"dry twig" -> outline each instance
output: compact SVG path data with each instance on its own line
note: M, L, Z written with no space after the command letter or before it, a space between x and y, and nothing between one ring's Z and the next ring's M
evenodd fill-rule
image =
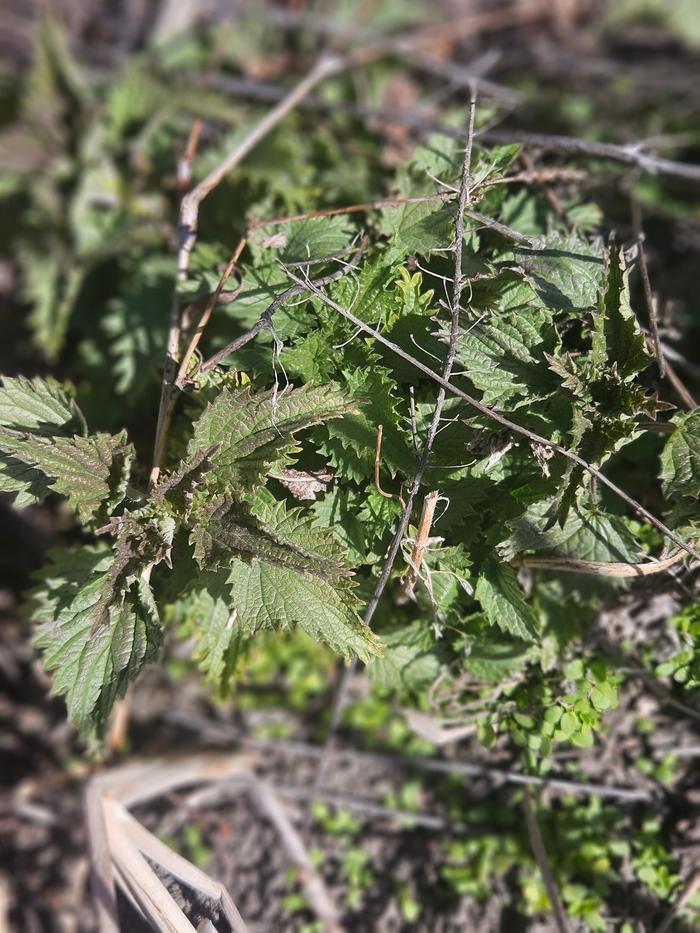
M696 183L700 182L700 165L663 158L640 148L638 144L625 145L600 142L577 137L526 132L518 128L506 129L483 129L475 134L479 140L497 143L518 143L536 149L569 157L579 157L614 162L636 168L646 173L679 178ZM347 113L375 126L402 124L423 136L436 133L461 140L462 132L458 128L424 116L415 110L373 108L341 101L330 101L310 96L299 106L316 110ZM273 84L226 76L218 79L218 86L230 93L254 99L272 102L280 100L286 92L284 88Z
M524 804L528 834L533 853L541 874L554 915L559 933L569 933L569 927L565 911L563 906L549 861L537 819L532 801L532 790L526 786L524 793Z
M181 319L177 288L186 278L189 266L189 258L196 239L200 204L220 183L227 174L320 82L346 65L345 61L333 55L324 55L309 72L200 183L182 198L178 225L179 239L176 286L171 304L168 338L153 456L153 464L150 477L150 486L156 486L164 459L176 388L174 384L180 345Z
M666 558L642 563L604 562L583 560L571 558L564 558L530 555L516 557L510 562L514 566L549 570L560 572L569 572L611 577L639 577L664 572L687 556L683 550L677 550Z
M671 928L674 920L678 913L688 904L695 894L700 888L700 867L696 867L692 872L683 887L680 893L661 923L656 929L654 933L667 933Z
M682 537L672 530L596 468L574 452L549 439L527 429L488 407L415 358L375 329L358 318L350 311L340 305L324 293L307 282L308 290L327 305L335 310L362 331L366 333L447 390L463 400L481 414L502 425L510 431L526 438L534 444L540 445L557 453L579 466L608 488L646 521L650 523L666 537L696 560L700 560L700 553ZM290 272L289 277L300 285L302 281Z
M425 553L429 540L430 532L439 495L438 491L431 491L425 496L408 569L406 573L401 591L402 598L410 598L413 594L416 582L419 576Z
M220 363L224 359L252 341L265 327L269 327L272 318L275 312L292 298L311 290L308 286L318 287L326 285L336 281L353 271L359 263L366 245L366 239L363 238L352 257L337 270L312 282L308 280L299 282L279 295L273 301L260 316L254 325L219 351L207 359L200 367L200 372L205 373Z

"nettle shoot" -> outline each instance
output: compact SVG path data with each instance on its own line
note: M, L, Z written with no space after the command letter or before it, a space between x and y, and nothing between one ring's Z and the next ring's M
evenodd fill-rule
M546 755L555 740L590 745L607 709L616 704L620 677L600 657L580 657L580 638L605 592L631 578L668 570L696 550L700 527L700 416L676 415L654 390L654 353L631 308L628 276L635 257L600 239L598 212L572 202L568 230L530 186L506 184L519 147L478 148L469 136L468 159L453 138L434 137L397 170L390 199L299 218L251 221L225 273L219 243L198 242L181 277L150 485L126 433L91 433L72 392L50 379L6 377L0 389L0 486L20 508L54 495L63 497L82 532L70 546L51 554L27 602L37 645L74 722L86 735L102 728L117 698L162 651L164 625L186 620L196 639L196 661L218 694L231 689L247 645L261 630L301 628L340 657L364 661L378 689L448 705L466 688L477 698L481 739L508 728L536 755ZM603 472L623 451L643 438L658 446L659 497L647 509ZM124 334L114 334L125 391L136 384L143 362ZM204 328L212 316L220 325L211 342ZM138 273L144 279L162 274L144 263Z

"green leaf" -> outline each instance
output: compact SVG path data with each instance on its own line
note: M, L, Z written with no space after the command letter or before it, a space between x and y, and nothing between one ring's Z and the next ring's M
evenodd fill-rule
M274 466L280 466L287 462L295 449L294 433L316 424L343 416L355 407L347 394L336 387L328 385L320 388L306 386L277 393L273 390L255 394L247 387L239 390L223 389L195 423L193 436L188 447L188 460L193 461L204 448L217 469L211 475L212 483L222 490L257 483Z
M190 520L191 536L195 558L204 569L231 566L232 608L236 610L238 623L249 632L299 623L308 634L349 658L354 651L363 661L379 651L381 644L356 614L358 605L343 549L328 529L319 528L299 509L288 510L283 502L276 502L269 493L261 492L250 504L250 510L224 501L196 508Z
M512 257L539 299L543 307L550 310L577 311L594 308L597 303L599 289L603 277L604 265L600 246L588 242L573 234L566 236L556 233L548 236L543 247L536 249L516 248L512 249Z
M84 432L84 420L78 408L55 382L5 377L0 392L0 490L17 494L16 505L23 506L45 497L52 491L64 496L85 524L95 519L106 520L111 512L123 499L134 454L133 447L127 442L126 431L116 435L98 434L86 437L70 436L77 429Z
M428 256L435 250L448 248L454 240L454 226L453 211L450 205L437 200L406 204L399 207L390 207L382 209L382 233L390 237L390 256L395 259L413 253Z
M220 696L226 695L235 668L239 650L240 628L236 621L236 612L231 608L230 589L228 583L228 573L201 573L190 590L175 606L176 613L190 623L197 646L195 656L201 670Z
M347 577L351 573L344 563L344 555L338 543L329 535L328 530L313 526L312 520L299 509L288 510L283 502L268 501L261 496L255 503L255 512L247 505L232 502L224 498L197 504L188 521L191 531L190 540L194 548L194 557L202 568L214 568L227 565L233 557L247 559L257 557L264 561L320 577Z
M27 435L12 430L0 428L0 490L21 493L20 504L28 498L42 498L51 490L66 497L69 506L75 510L84 524L96 519L106 519L123 498L134 453L132 445L128 443L125 431L115 436L99 434L84 438L47 437Z
M72 436L77 433L86 434L87 430L83 416L74 400L70 398L57 382L51 378L47 379L3 376L0 391L0 426L22 430L28 430L35 434Z
M367 664L371 657L381 654L381 643L357 614L357 601L347 586L307 573L300 573L290 569L254 559L249 565L237 560L233 562L230 578L231 590L231 603L236 613L236 620L243 630L253 633L263 629L286 628L299 624L311 637L328 645L331 649L349 660L354 654Z
M484 322L479 322L461 331L456 355L473 384L484 393L482 400L488 406L502 407L516 399L531 398L551 393L556 387L556 381L549 370L546 355L554 352L558 339L550 318L544 311L535 308L501 313Z
M487 638L487 631L469 646L469 653L464 662L466 668L478 680L488 682L500 682L511 676L514 672L523 668L532 655L535 649L530 641L526 642L504 636L491 630L493 634Z
M84 734L104 723L116 699L124 694L128 685L148 662L154 660L160 641L160 633L151 592L143 579L127 584L120 577L113 554L104 547L83 547L79 549L54 553L52 561L42 570L40 586L31 594L28 609L37 626L34 642L43 651L43 662L48 671L55 672L53 691L65 697L70 718Z
M72 265L64 255L61 245L52 240L44 252L37 252L32 249L21 249L18 255L23 275L22 288L25 299L32 304L29 320L35 343L49 362L55 362L63 347L73 309L84 281L86 270L85 265Z
M431 684L439 675L445 659L445 652L436 646L429 625L420 620L409 625L382 633L384 645L384 652L381 658L374 660L369 669L372 684L378 689L384 691L400 691L414 693Z
M661 476L664 494L673 498L691 497L696 498L700 497L700 410L695 410L676 419L676 428L666 442L661 455Z
M158 372L162 362L163 347L167 339L167 323L162 313L163 306L167 306L172 294L172 262L170 256L158 255L141 259L138 264L138 271L125 277L124 285L120 295L109 303L109 312L100 323L110 341L110 351L115 379L115 390L132 402L140 396L150 381L155 385Z
M342 377L349 393L361 409L329 424L324 429L328 437L320 451L330 458L331 465L351 479L364 483L373 474L378 426L383 425L382 466L393 476L399 469L407 473L416 462L401 426L401 419L395 381L388 369L376 362L371 362L365 369L343 370Z
M514 569L507 564L491 561L486 564L478 578L475 590L475 597L481 603L489 623L496 626L505 632L527 642L538 641L536 618L530 606L526 603Z
M505 559L511 559L517 554L526 551L533 551L552 556L602 562L635 562L641 558L641 548L622 517L583 507L570 511L563 526L548 527L552 503L546 500L537 503L521 516L509 522L514 532L499 545L499 551Z
M356 274L351 276L346 276L331 285L329 291L332 298L343 307L350 308L356 316L385 333L389 331L402 311L399 288L405 271L402 267L387 261L383 254L375 259L364 262Z
M600 295L592 343L591 358L597 367L613 369L622 381L627 381L650 364L653 358L646 346L645 338L630 305L629 294L629 274L625 266L624 254L622 250L614 256L612 252L607 257L605 285Z
M348 484L342 487L336 485L323 496L316 500L311 507L319 526L332 529L335 535L345 548L352 563L356 565L366 562L368 548L365 523L359 519L358 514L364 497L356 492Z
M258 248L279 249L278 257L284 265L289 265L317 261L341 252L349 245L354 230L346 217L342 216L312 218L296 221L270 228L262 228L254 234L253 242Z

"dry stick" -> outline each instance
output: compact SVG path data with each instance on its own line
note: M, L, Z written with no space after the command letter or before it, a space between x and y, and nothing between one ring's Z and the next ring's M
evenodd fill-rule
M361 330L453 394L462 399L477 411L511 431L526 438L533 443L552 450L579 466L604 485L638 514L696 560L700 560L700 554L683 538L669 528L660 520L597 469L574 452L512 421L503 415L491 409L450 382L397 345L318 289L307 281L307 289L329 307L331 307ZM302 281L288 271L289 278L302 285Z
M685 551L679 550L666 558L645 563L631 563L601 562L566 558L531 556L525 556L517 557L509 562L514 566L567 572L582 573L591 575L617 577L634 577L650 575L666 571L686 556Z
M442 383L448 383L456 356L459 331L460 299L463 287L462 276L462 250L464 234L464 218L469 195L469 178L474 132L474 122L476 102L474 89L472 89L469 112L466 149L463 163L457 214L455 220L455 264L452 295L450 332L448 350L441 379ZM409 522L414 500L427 467L433 444L439 427L446 394L445 386L441 384L422 454L409 489L405 508L400 522L391 544L379 579L364 614L364 623L369 625L386 586Z
M506 783L522 786L537 786L552 792L567 794L585 794L634 802L643 801L652 802L657 795L656 791L576 781L563 778L535 775L459 760L404 756L396 754L371 753L345 749L331 749L327 751L317 745L290 740L275 740L251 738L232 725L222 721L212 721L174 709L167 712L168 721L193 731L211 741L221 741L228 747L232 741L257 751L285 752L316 760L327 754L339 761L347 761L362 765L384 765L393 772L399 769L417 770L440 774L487 778L498 785Z
M430 195L414 196L401 196L377 199L340 207L312 210L291 215L284 215L272 218L253 218L249 224L249 231L305 220L378 210L383 208L437 201L449 202L458 196L452 192L438 192ZM536 172L522 172L493 181L485 181L480 184L481 188L491 187L503 184L518 184L539 183L559 180L578 181L585 177L586 173L568 169L544 169ZM509 238L525 242L531 245L538 241L496 221L487 215L465 208L465 215L494 228L500 232L504 230Z
M553 211L570 230L575 226L572 222L568 214L555 191L545 181L538 181L536 183L544 195ZM530 172L534 174L536 170L535 162L529 152L524 151L520 153L520 157L526 168Z
M205 329L227 281L237 268L237 265L247 241L244 235L240 240L229 261L219 281L216 289L210 296L203 310L192 338L183 356L174 384L178 389L182 389L186 380L190 361L201 339L202 334ZM241 285L235 292L240 292Z
M632 221L637 241L640 275L648 315L649 325L653 342L653 349L661 378L666 377L665 360L661 348L658 326L656 301L652 292L644 243L645 239L642 226L641 207L636 197L631 191L630 196L632 215Z
M536 817L532 800L532 790L526 786L524 794L524 805L527 829L532 851L539 868L552 908L559 933L569 933L569 927L566 915L551 868L539 826Z
M219 351L207 359L200 367L200 372L205 373L217 365L224 359L252 341L264 328L270 325L271 319L275 312L292 298L309 291L309 285L322 286L335 282L355 269L358 265L365 248L367 240L363 238L353 256L336 271L318 279L313 282L300 282L286 290L277 297L260 316L256 322L248 331L236 338Z
M405 505L402 498L392 493L386 492L381 486L380 472L381 462L381 455L383 432L383 424L377 425L377 434L374 465L374 484L377 491L382 497L393 499L398 498L402 505Z
M198 185L182 198L178 225L179 241L176 287L172 298L167 346L154 448L153 463L150 478L151 488L157 483L165 457L165 451L176 391L174 384L180 341L180 312L177 288L186 278L189 265L189 257L196 238L199 209L201 203L213 189L217 187L228 172L232 169L321 81L344 66L345 61L335 56L326 55L322 57L302 80L257 125Z
M431 195L385 198L340 207L316 210L264 220L253 220L250 225L251 230L305 220L378 210L384 208L438 201L449 202L457 197L453 192L439 192ZM541 240L526 235L480 212L465 207L463 216L474 220L510 239L531 248L535 248L541 245Z
M683 887L680 893L661 923L653 933L665 933L672 928L673 921L678 913L688 904L695 894L700 888L700 867L696 867L692 872Z
M682 178L696 183L700 182L700 165L665 159L641 150L638 146L599 142L576 137L532 133L513 128L509 129L487 129L475 132L476 137L487 142L504 143L518 143L545 151L568 156L577 156L615 162L638 168L647 173ZM376 108L336 101L331 102L315 97L310 97L301 103L301 107L324 111L347 113L365 121L375 121L380 124L402 124L422 135L440 134L453 138L462 139L462 133L460 129L440 121L424 117L414 111L385 108ZM226 77L219 78L218 85L223 90L249 98L271 102L280 100L286 92L282 86L243 79Z
M183 192L189 187L191 180L194 160L196 156L203 127L203 122L200 118L196 118L193 122L185 149L183 155L178 164L177 171L177 178L178 188Z
M697 407L697 403L691 394L667 359L665 359L665 374L668 381L676 392L679 397L689 410L693 410Z
M401 594L404 598L410 597L414 591L429 540L430 532L439 495L438 491L431 491L425 497L411 556L408 570L402 587Z
M342 933L339 911L326 887L325 883L313 863L300 836L278 800L272 788L263 780L257 779L251 782L250 792L275 828L290 859L296 869L310 905L319 919L323 933Z

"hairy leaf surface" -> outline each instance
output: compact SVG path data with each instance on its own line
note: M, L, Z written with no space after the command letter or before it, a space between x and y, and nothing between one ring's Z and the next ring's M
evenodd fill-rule
M29 610L37 625L34 642L43 651L43 660L47 670L55 672L53 691L65 696L69 717L84 733L105 721L115 700L121 696L146 663L154 659L160 642L160 636L152 596L145 581L123 586L114 570L114 556L103 547L84 547L79 550L56 552L51 563L42 572L42 581L31 597Z
M476 583L475 594L483 608L489 623L496 626L505 632L527 642L536 641L538 637L536 619L532 609L526 602L514 569L508 565L494 561L489 561L482 570Z
M690 497L700 497L700 411L695 410L677 419L677 427L664 446L661 458L661 476L665 495L673 498Z
M237 390L224 389L207 408L195 424L193 436L188 448L188 456L193 461L202 449L208 449L215 468L209 483L223 489L256 483L274 465L283 465L294 449L294 433L314 425L340 417L354 408L353 403L346 393L334 386L319 388L307 386L278 393L273 390L255 394L248 388Z

